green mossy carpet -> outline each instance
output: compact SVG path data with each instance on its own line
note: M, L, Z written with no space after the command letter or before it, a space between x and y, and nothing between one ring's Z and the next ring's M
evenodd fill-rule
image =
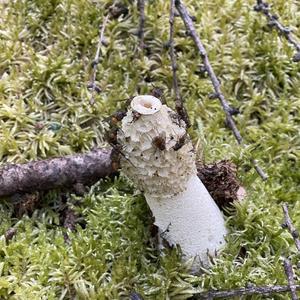
M253 285L286 284L287 280L282 265L282 256L290 256L295 266L299 257L290 234L280 226L283 220L282 201L289 204L291 217L296 227L300 228L300 64L291 61L295 51L277 32L268 28L266 18L253 10L254 0L185 0L190 14L196 17L196 28L208 52L211 63L222 84L222 90L232 106L239 108L241 112L235 119L247 146L242 150L224 123L224 114L218 101L208 98L213 91L209 78L201 72L201 60L179 16L175 21L175 43L179 68L178 73L180 87L192 124L190 132L201 160L207 163L229 158L238 165L240 180L247 191L247 197L243 202L235 204L227 221L228 232L227 245L211 269L198 276L188 274L188 265L181 264L179 249L166 250L160 255L150 237L151 215L144 198L124 178L102 181L91 188L81 197L66 193L68 203L80 217L74 232L68 232L69 241L65 242L66 230L60 224L61 192L52 191L44 195L38 208L32 214L16 217L11 198L1 199L0 208L0 299L128 299L130 293L137 292L146 299L186 299L202 289L226 289ZM167 46L169 30L169 1L148 0L146 4L145 56L136 51L138 43L137 33L139 18L135 1L123 0L129 11L127 16L109 20L105 33L107 47L103 47L97 74L97 83L101 90L94 105L90 104L90 93L87 88L91 72L91 63L97 48L99 27L113 1L69 0L15 0L0 3L0 164L17 163L87 151L95 146L102 147L105 125L102 121L123 105L125 99L133 95L149 93L153 86L162 87L168 104L174 107L174 97L171 91L172 74ZM294 29L294 34L300 38L300 8L297 0L275 0L270 2L283 23ZM253 156L270 176L264 183L251 166L250 161ZM18 230L11 241L6 241L5 234L10 227ZM288 294L268 296L263 299L288 299ZM262 299L262 296L248 296L248 299ZM300 273L295 267L297 280Z

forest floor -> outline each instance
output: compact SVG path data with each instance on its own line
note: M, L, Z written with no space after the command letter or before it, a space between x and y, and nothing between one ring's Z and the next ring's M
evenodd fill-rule
M296 227L300 228L300 76L300 64L292 61L295 51L276 31L268 28L265 16L253 10L254 0L185 0L189 11L196 19L196 28L207 50L213 67L222 84L222 90L232 106L240 109L240 114L234 117L247 145L246 149L241 149L224 123L224 114L218 101L208 98L213 91L209 78L201 71L202 62L179 16L175 21L175 46L178 62L178 75L180 87L192 124L190 132L200 160L206 163L227 159L238 165L238 177L248 194L242 202L234 204L226 218L228 231L227 244L210 269L197 276L189 274L188 265L181 262L179 249L166 250L159 254L151 238L151 215L143 196L137 193L124 177L100 182L80 196L60 191L53 191L39 196L39 202L33 197L20 207L17 197L0 200L0 299L127 299L132 292L138 293L146 299L187 299L201 290L245 287L250 284L259 285L287 284L283 264L283 256L289 256L294 266L299 259L292 237L281 225L283 221L282 202L288 202L291 217ZM145 54L138 51L137 33L139 17L136 5L130 0L119 1L129 10L126 15L109 19L105 32L105 44L102 48L96 82L101 90L95 97L95 104L90 104L91 94L87 87L92 72L91 65L97 48L99 28L113 1L71 0L18 0L0 2L0 164L17 163L81 152L104 145L104 119L123 105L125 99L136 94L146 94L155 86L162 88L168 105L174 106L174 96L172 92L172 71L167 47L169 31L169 1L146 1ZM272 10L280 16L280 20L294 30L294 34L300 38L300 8L296 0L277 0L272 2ZM251 165L250 159L255 158L270 177L263 182ZM277 294L268 299L287 299L287 294ZM300 277L300 271L295 267L296 280ZM260 295L248 299L263 299Z

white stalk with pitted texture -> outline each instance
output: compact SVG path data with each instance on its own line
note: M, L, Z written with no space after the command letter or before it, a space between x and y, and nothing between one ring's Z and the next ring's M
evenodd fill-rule
M125 157L121 158L122 172L134 182L137 188L144 192L146 199L155 219L155 224L159 227L162 237L172 245L179 244L185 259L195 257L194 266L208 265L208 255L214 256L225 243L224 238L226 231L223 215L198 177L195 162L195 155L192 144L187 134L185 123L179 118L177 114L153 96L144 95L135 97L131 103L131 107L122 121L122 127L118 134L118 140L122 146L122 153Z

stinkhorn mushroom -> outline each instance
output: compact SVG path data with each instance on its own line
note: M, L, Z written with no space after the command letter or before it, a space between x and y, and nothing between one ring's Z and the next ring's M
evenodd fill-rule
M159 227L162 237L167 240L170 245L179 245L185 259L194 258L194 266L208 265L208 255L215 256L216 252L224 245L226 232L223 215L197 175L194 149L187 133L185 124L174 111L161 103L159 99L149 95L142 95L134 98L131 103L131 107L122 121L121 129L118 134L118 141L122 146L122 156L121 160L122 172L133 181L137 188L143 192L155 219L155 225Z

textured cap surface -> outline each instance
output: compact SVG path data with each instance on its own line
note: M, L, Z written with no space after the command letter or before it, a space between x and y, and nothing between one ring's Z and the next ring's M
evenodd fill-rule
M189 139L186 133L185 123L179 119L178 115L165 105L161 105L161 101L152 96L139 96L132 100L132 107L137 110L130 109L122 121L122 126L118 136L118 140L123 147L122 152L126 158L121 158L122 171L126 175L134 182L139 189L153 197L165 198L166 197L171 197L184 190L187 182L191 174L196 174L195 157L192 144ZM143 115L143 109L139 109L144 104L146 105L145 109L156 108L150 115L147 110Z

